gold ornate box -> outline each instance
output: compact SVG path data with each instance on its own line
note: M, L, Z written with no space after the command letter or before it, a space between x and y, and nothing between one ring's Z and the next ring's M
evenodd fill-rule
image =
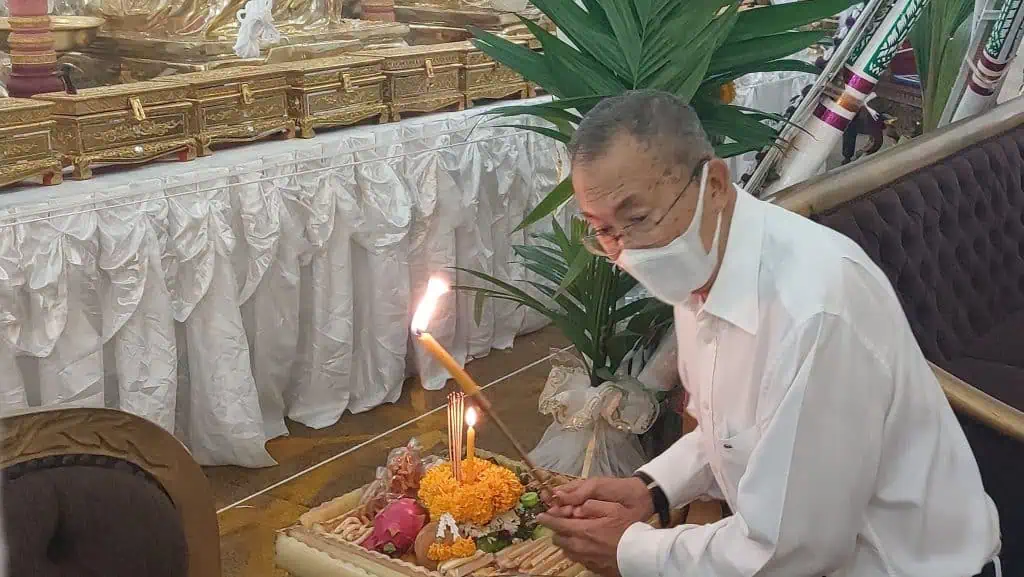
M93 164L139 164L175 153L180 161L194 160L197 153L196 136L192 103L188 100L189 85L167 81L163 82L144 82L84 89L73 95L64 93L37 94L34 98L52 102L56 148L63 156L64 163L73 167L72 179L86 179L91 177Z
M28 99L0 98L0 187L12 184L40 175L43 185L58 184L62 182L62 164L59 156L53 149L52 141L54 122L51 117L53 104Z
M331 57L278 65L274 67L286 71L288 87L288 110L297 127L299 136L303 138L313 138L316 128L350 125L376 116L380 122L386 122L388 117L383 98L385 77L382 73L382 57L351 55L340 55Z
M508 67L495 61L489 56L474 46L470 42L466 42L467 49L462 56L463 68L460 81L460 87L466 98L465 107L471 107L476 100L493 99L499 99L518 94L520 98L528 97L528 88L526 82L520 74ZM516 44L527 46L526 40L516 40Z
M465 102L460 87L461 62L467 47L465 42L449 43L392 48L361 52L362 55L383 57L383 73L386 77L384 88L384 100L389 109L391 121L399 121L403 112L431 112L448 108L463 109Z
M193 104L194 123L200 156L212 154L211 145L218 143L250 142L279 134L291 139L295 132L294 123L289 117L287 103L287 79L284 71L273 67L239 67L186 74L158 77L155 81L187 84L189 97Z

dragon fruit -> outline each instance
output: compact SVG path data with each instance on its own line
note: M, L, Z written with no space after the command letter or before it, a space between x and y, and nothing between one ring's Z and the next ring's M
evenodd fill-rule
M370 536L364 543L364 547L393 557L398 557L405 554L414 544L417 536L428 520L428 513L412 498L402 498L391 503L376 516L373 523L373 530Z

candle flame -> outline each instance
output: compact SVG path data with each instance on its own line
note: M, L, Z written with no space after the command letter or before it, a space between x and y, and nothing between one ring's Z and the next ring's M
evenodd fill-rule
M475 409L472 407L468 407L465 412L465 421L468 427L472 427L476 425L477 419L477 415Z
M448 292L449 288L448 283L439 277L432 277L429 281L425 294L414 314L411 327L413 332L417 334L425 332L436 309L438 300L443 295Z

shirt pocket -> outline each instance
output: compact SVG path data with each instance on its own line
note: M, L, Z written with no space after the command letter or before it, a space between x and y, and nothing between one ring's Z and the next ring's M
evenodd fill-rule
M745 472L752 453L760 438L760 428L755 425L727 437L718 439L716 449L720 457L722 465L722 475L728 487L723 489L731 496L735 496L737 486Z

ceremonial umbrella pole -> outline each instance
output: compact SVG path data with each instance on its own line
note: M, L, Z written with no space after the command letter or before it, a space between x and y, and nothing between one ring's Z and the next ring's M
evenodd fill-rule
M471 377L427 330L431 318L436 308L437 300L450 289L442 279L435 277L430 279L426 293L413 316L412 332L423 347L441 363L461 388L466 397L470 398L481 411L493 422L512 445L520 459L527 465L530 474L544 488L550 490L549 482L550 476L536 465L508 427L498 415L478 384ZM452 458L460 458L460 455Z
M997 18L992 27L984 48L968 70L965 89L952 117L953 122L987 111L995 105L999 91L1006 76L1008 66L1019 48L1024 31L1024 0L1006 0L1003 5ZM968 63L973 55L967 54Z
M823 95L816 108L793 139L779 167L780 179L768 186L765 196L770 196L779 190L807 179L815 174L841 139L844 132L872 91L920 15L927 0L896 0L878 11L870 33L863 38L850 55L844 71L844 86L841 95L835 100Z
M10 96L26 98L38 94L63 90L63 84L59 77L55 75L56 63L56 54L47 0L8 0L10 30L9 41L12 69L7 88Z

